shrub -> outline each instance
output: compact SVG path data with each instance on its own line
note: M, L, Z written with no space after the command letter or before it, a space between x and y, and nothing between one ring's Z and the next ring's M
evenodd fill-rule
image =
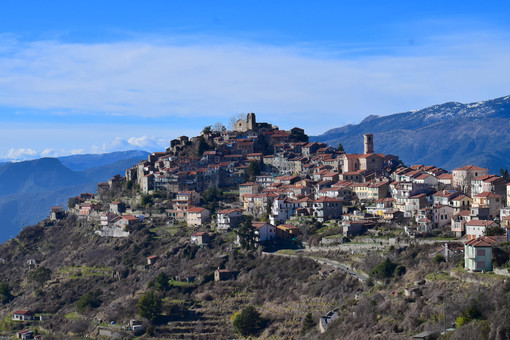
M402 276L406 273L406 267L401 265L398 265L395 269L394 273L394 277L397 278L401 277Z
M139 311L140 316L144 317L151 321L151 322L155 322L161 315L161 300L153 291L149 291L140 298L137 306Z
M309 311L305 317L304 321L303 322L301 333L303 335L307 333L307 332L315 327L316 323L313 318L312 314Z
M41 285L42 285L51 278L51 273L52 273L50 269L43 267L38 267L38 268L31 272L30 275L30 279Z
M392 262L390 259L387 258L370 271L370 275L380 279L385 278L391 278L394 274L397 267L397 264Z
M156 290L160 291L164 291L169 290L170 286L169 282L170 278L167 273L161 272L155 277L155 279L148 284L149 288L153 288Z
M243 336L247 336L255 334L261 330L263 326L263 320L259 312L252 306L248 306L242 310L239 314L235 316L233 323L234 329Z
M11 301L14 297L11 292L11 287L6 282L2 282L1 284L0 282L0 300L2 304L5 304Z
M81 297L78 301L77 306L78 310L81 312L95 308L98 308L101 304L102 301L99 297L101 293L100 291L97 291L93 292L89 292Z
M433 259L436 264L440 264L442 262L446 262L446 260L444 256L440 254L436 254L434 258L435 259Z
M476 301L475 301L471 303L471 305L467 308L466 308L456 320L455 322L457 327L460 327L468 323L472 320L474 319L478 319L482 318L482 314L478 306Z

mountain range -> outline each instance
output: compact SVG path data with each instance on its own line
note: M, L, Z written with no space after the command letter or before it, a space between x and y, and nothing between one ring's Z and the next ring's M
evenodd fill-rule
M18 234L23 226L35 223L48 216L50 206L66 206L68 198L84 192L95 192L97 188L97 183L106 181L116 174L123 174L127 168L146 158L149 153L144 151L135 150L102 154L79 155L56 158L44 158L20 162L6 163L0 166L0 215L3 219L0 223L0 241L2 242Z
M407 165L418 164L435 165L450 170L468 164L472 164L488 168L492 173L496 173L502 168L510 168L510 157L506 157L510 151L510 96L468 104L450 102L425 108L420 110L394 114L382 117L373 115L366 118L359 124L349 125L328 130L322 135L310 137L310 141L316 141L323 142L336 147L340 142L347 153L363 153L363 134L371 132L374 136L374 144L375 152L396 155Z

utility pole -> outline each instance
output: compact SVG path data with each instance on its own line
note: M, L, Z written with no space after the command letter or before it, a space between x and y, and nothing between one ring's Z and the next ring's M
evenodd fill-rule
M445 297L443 307L443 313L444 329L444 334L446 334L446 327L447 323L446 320L447 316L446 312L447 308L446 309L447 303L447 297Z

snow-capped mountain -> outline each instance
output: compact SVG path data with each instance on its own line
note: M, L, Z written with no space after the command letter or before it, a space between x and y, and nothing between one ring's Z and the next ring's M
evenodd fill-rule
M450 169L470 163L490 168L491 172L495 173L501 168L510 168L510 129L510 96L467 104L450 102L418 110L395 114L382 117L376 116L369 116L358 125L348 125L330 130L319 136L312 137L309 139L328 143L333 146L342 143L347 152L362 152L362 134L373 132L376 152L397 155L407 164L427 164L439 166Z

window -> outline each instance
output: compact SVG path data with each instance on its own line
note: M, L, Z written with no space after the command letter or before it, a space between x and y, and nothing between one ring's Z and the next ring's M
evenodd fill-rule
M484 269L485 267L485 261L479 261L478 263L477 261L476 268L479 269Z
M485 256L485 249L477 249L476 254L478 256Z

